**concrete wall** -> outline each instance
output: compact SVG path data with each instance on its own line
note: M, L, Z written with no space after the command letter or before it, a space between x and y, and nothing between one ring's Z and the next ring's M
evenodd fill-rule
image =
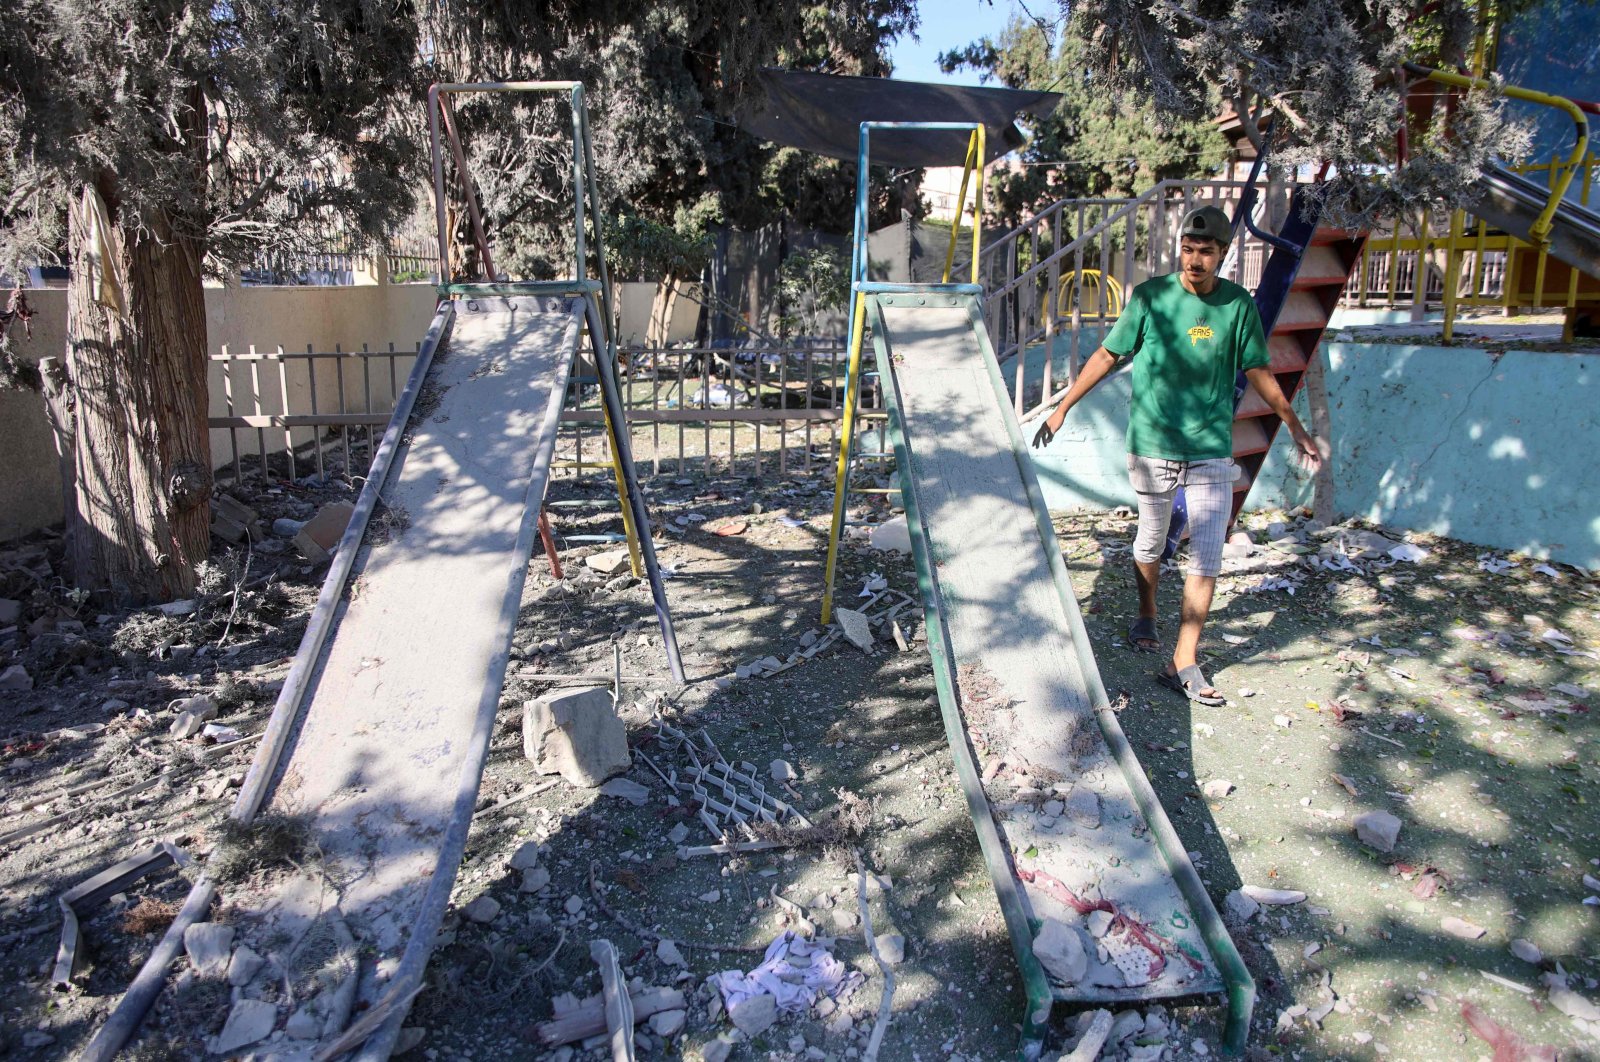
M1336 343L1324 345L1331 418L1336 512L1398 528L1425 531L1592 568L1600 568L1600 479L1593 470L1593 455L1600 450L1600 424L1593 412L1600 397L1600 356L1516 351L1496 355L1477 349ZM1055 510L1134 503L1126 478L1124 441L1129 395L1129 374L1119 373L1107 380L1069 416L1068 423L1035 462L1048 503ZM1310 503L1310 478L1294 464L1281 434L1249 499L1252 509ZM1302 419L1308 418L1303 394L1295 403Z
M364 343L373 349L413 350L426 331L436 300L429 285L375 285L371 286L285 288L207 288L208 350L247 351L252 344L267 349L306 350L308 343L318 351L359 350ZM32 393L0 392L0 541L61 521L62 513L56 459L40 397ZM30 341L15 327L11 339L14 350L28 359L62 355L66 347L66 292L58 289L29 291L29 300L36 312ZM335 409L336 384L330 375L318 380L319 408ZM310 409L301 366L289 389L297 411ZM220 369L212 368L211 414L225 413ZM228 458L227 432L213 432L213 453L219 464ZM264 407L270 412L283 408L264 384ZM236 395L248 395L248 385L235 369ZM241 432L241 444L248 445L253 432Z

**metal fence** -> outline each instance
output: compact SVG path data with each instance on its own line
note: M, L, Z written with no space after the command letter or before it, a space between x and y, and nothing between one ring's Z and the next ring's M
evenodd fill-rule
M837 340L811 340L776 347L623 349L619 356L635 461L655 474L699 471L756 478L810 470L833 461L846 377L846 350ZM213 452L228 455L221 469L238 478L257 471L262 475L360 475L367 466L417 351L363 350L227 352L212 355ZM574 370L562 414L555 467L582 474L611 468L592 355L585 350ZM862 403L871 410L879 406L875 379L867 378Z

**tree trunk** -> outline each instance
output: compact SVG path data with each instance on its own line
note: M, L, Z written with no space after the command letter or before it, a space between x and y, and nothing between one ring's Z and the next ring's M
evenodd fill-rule
M75 395L76 542L74 580L77 586L125 601L170 600L193 592L196 565L208 555L212 479L207 426L206 330L200 254L191 239L175 234L164 216L110 221L109 209L95 217L96 192L89 192L70 213L69 371Z
M1331 414L1326 383L1326 346L1319 344L1309 360L1305 378L1305 385L1310 417L1308 428L1317 442L1323 460L1313 478L1313 518L1328 526L1336 522L1335 484L1332 458L1333 448Z

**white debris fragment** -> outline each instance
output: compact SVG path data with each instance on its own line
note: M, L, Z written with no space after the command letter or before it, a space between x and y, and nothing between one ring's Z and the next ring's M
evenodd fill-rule
M1240 891L1245 895L1263 905L1291 905L1303 902L1307 899L1307 894L1303 891L1283 889L1276 889L1244 884Z
M851 609L835 608L835 617L847 639L864 652L869 652L874 642L867 615Z
M1402 825L1397 817L1386 811L1376 810L1363 813L1353 820L1353 826L1359 840L1371 847L1383 852L1392 852Z
M1411 543L1400 543L1388 551L1388 555L1396 561L1410 563L1417 563L1425 559L1430 555L1429 551Z

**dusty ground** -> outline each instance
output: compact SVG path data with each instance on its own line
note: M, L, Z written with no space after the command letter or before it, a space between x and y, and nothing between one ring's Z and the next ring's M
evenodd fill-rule
M784 1019L733 1058L858 1057L871 1031L884 984L856 926L852 848L893 885L869 902L874 931L905 937L883 1059L1010 1058L1022 1005L1009 944L950 764L924 652L880 645L870 657L843 643L780 675L716 684L743 662L791 653L816 622L831 482L823 467L757 488L742 480L660 476L650 486L689 688L672 691L645 588L610 590L580 562L606 545L572 547L559 587L535 558L475 828L456 888L457 909L486 894L502 906L488 924L452 916L409 1024L421 1034L407 1058L608 1058L605 1050L546 1051L534 1031L562 994L599 991L589 941L612 939L630 978L683 990L690 1004L683 1033L643 1038L647 1057L692 1057L731 1025L711 1009L705 977L760 961L731 947L764 947L785 925L772 891L803 905L841 960L867 977L831 1014ZM1596 998L1600 942L1582 874L1600 875L1592 795L1597 763L1589 690L1600 690L1597 584L1573 569L1482 571L1474 546L1418 539L1432 554L1420 563L1312 571L1297 554L1269 549L1223 580L1209 639L1209 671L1234 703L1193 712L1150 678L1156 660L1120 648L1132 600L1129 518L1108 514L1057 520L1107 688L1129 695L1121 720L1219 906L1241 884L1304 889L1306 903L1264 910L1234 933L1262 991L1252 1038L1257 1052L1300 1058L1490 1058L1494 1049L1467 1031L1463 1002L1527 1041L1558 1046L1564 1058L1595 1057L1600 1044L1549 1004L1541 974L1564 969L1581 997ZM31 669L41 688L0 697L7 812L0 832L68 815L0 856L0 997L6 1046L19 1058L67 1058L89 1037L159 935L160 919L127 917L143 900L178 900L188 886L172 871L138 884L84 924L94 964L72 994L50 991L57 892L160 836L206 853L251 746L200 765L165 737L167 700L233 688L221 720L249 735L262 727L320 573L286 565L287 604L215 651L150 658L178 625L173 646L215 644L232 605L224 595L115 655L116 633L151 623L149 613L84 624L96 655ZM691 845L712 840L639 757L628 777L650 789L643 807L562 784L499 808L544 781L521 756L520 704L547 687L536 675L609 669L614 643L623 651L624 708L634 746L665 768L687 761L652 738L651 714L713 739L729 761L792 763L797 804L819 823L864 799L872 809L865 835L799 851L677 859L667 833L685 823ZM195 988L163 999L143 1048L147 1057L202 1057L193 1031L220 1024L227 998ZM604 476L591 476L553 489L557 530L572 536L621 530ZM98 790L22 812L19 805L89 771L137 780L165 769L167 781L123 799L94 803ZM839 580L842 603L873 573L914 594L910 560L849 548ZM1218 1052L1216 1008L1175 1009L1166 1058ZM1394 854L1379 854L1355 841L1350 819L1378 807L1403 820ZM31 597L19 633L0 637L0 670L37 652L39 602ZM48 730L123 717L142 706L157 718L82 737L38 740ZM550 882L528 893L509 859L531 841ZM267 516L299 516L322 495L290 490ZM1450 915L1486 929L1476 941L1449 936L1439 923ZM1265 577L1300 579L1295 593L1245 590ZM1545 958L1535 966L1508 952L1513 938L1537 944ZM686 965L661 960L652 933L677 941ZM1198 786L1225 777L1237 788L1219 800L1203 799ZM1163 587L1164 631L1170 632L1178 584ZM1298 1008L1333 1003L1319 1031Z

